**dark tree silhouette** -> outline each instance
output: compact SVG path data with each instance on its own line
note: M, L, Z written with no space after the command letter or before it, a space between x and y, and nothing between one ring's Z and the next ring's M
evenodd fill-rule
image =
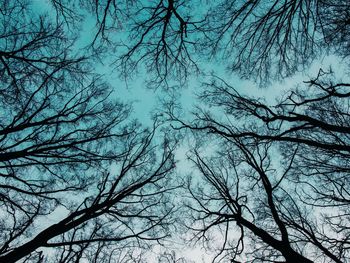
M164 0L154 1L122 1L108 0L106 1L82 1L82 5L95 16L97 28L94 40L94 47L106 43L119 46L115 61L124 76L129 76L142 65L146 66L147 70L154 73L153 83L157 85L166 84L170 79L185 80L189 73L205 68L205 62L216 57L232 71L238 72L241 76L264 83L272 79L279 79L305 69L315 59L328 52L336 52L339 56L349 57L349 3L345 0L300 0L276 0L267 2L259 0L247 1L232 1L224 0L211 3L203 1ZM53 4L61 18L72 17L75 9L69 2L62 0L53 0Z
M91 47L100 51L102 47L108 46L108 52L117 46L113 61L122 77L129 78L140 68L140 64L149 72L155 73L149 78L149 84L153 87L161 86L166 87L171 85L170 81L179 81L183 84L190 72L198 72L199 68L194 57L194 51L199 37L194 34L200 26L200 18L191 11L196 4L183 1L170 0L150 1L137 0L131 1L122 1L108 0L106 1L76 1L93 16L96 22L96 30L92 39ZM51 0L52 4L56 11L57 17L69 26L73 25L74 18L82 14L77 9L73 7L71 1L59 0Z
M194 149L190 157L206 183L188 184L193 200L189 208L193 210L193 230L197 232L196 239L211 242L210 235L222 232L222 241L220 251L216 257L218 261L231 257L235 260L246 262L345 262L349 260L349 175L349 87L348 83L333 83L330 76L321 70L319 77L308 82L305 89L295 89L277 104L270 106L261 99L256 99L242 95L222 80L216 79L206 85L206 90L200 98L207 104L215 108L213 112L225 112L224 118L204 110L197 112L195 120L191 123L181 122L180 128L186 127L199 134L198 141L204 141L203 132L213 143L201 147L213 147L214 157ZM172 119L179 120L170 112Z
M66 39L62 26L48 23L45 18L30 13L30 8L20 1L4 1L2 7L1 53L0 131L0 262L78 262L84 259L94 262L108 262L112 259L126 262L132 255L169 235L172 206L167 196L173 184L166 178L174 166L173 153L175 143L167 139L153 143L158 123L150 129L144 129L134 121L128 120L130 107L111 99L111 88L91 72L88 58L74 56L71 48L75 42Z
M176 128L192 131L198 147L190 152L189 157L203 181L189 180L187 187L189 195L188 214L182 213L182 219L194 233L194 240L202 242L207 247L219 245L216 261L247 262L349 262L349 206L350 200L349 179L349 115L350 84L334 80L330 73L321 70L316 78L305 83L305 88L294 89L272 106L262 99L243 95L221 79L215 77L212 82L204 84L204 92L198 97L205 105L195 113L193 122L186 122L175 114L171 102L167 115L158 114L151 128L146 129L131 118L131 107L114 99L117 95L98 73L101 63L111 63L125 79L140 70L154 87L186 84L189 74L208 71L213 60L246 78L253 79L265 84L272 79L279 79L304 69L317 58L330 53L347 59L349 55L350 3L344 0L215 1L153 0L116 1L50 0L43 7L37 2L24 0L3 1L0 6L0 262L144 262L153 244L163 245L162 241L175 232L174 205L180 197L170 194L180 186L172 174L175 167L174 152L178 140L168 131L161 130L159 117L167 116L177 124ZM186 262L185 258L167 251L156 259L160 262ZM90 24L92 18L96 24L95 32L82 27Z
M168 86L169 79L176 79L181 83L188 78L188 73L199 70L194 57L193 52L198 40L193 36L199 22L192 21L192 16L190 11L193 5L187 1L161 0L163 1L151 1L149 4L144 1L139 1L139 5L132 12L129 16L132 18L132 22L129 26L129 38L133 40L126 47L127 51L121 55L117 62L120 66L124 75L128 76L136 69L141 62L144 63L148 71L156 73L152 81L154 86L158 86L164 84Z
M321 0L305 1L290 0L282 1L265 1L255 0L253 1L221 1L210 9L206 26L206 44L212 54L219 54L226 58L232 58L228 61L230 70L239 72L243 77L257 79L264 82L270 78L277 78L289 76L299 70L303 70L316 58L324 52L333 48L339 51L341 55L348 56L349 36L347 32L349 25L349 1L325 1Z
M0 258L1 262L15 262L22 258L29 262L42 254L38 248L55 248L53 257L47 256L47 260L51 262L70 262L93 255L90 262L108 262L108 258L117 257L121 249L142 249L142 241L157 241L168 235L169 221L168 215L171 213L172 207L166 200L166 194L169 189L169 182L167 183L168 187L164 185L166 175L173 169L172 149L165 145L164 152L159 162L154 155L153 149L150 145L152 134L145 137L137 133L124 138L125 142L123 156L115 161L115 171L99 171L91 172L96 179L89 182L89 188L85 187L85 193L72 187L65 189L66 198L72 198L79 193L86 196L83 201L69 202L62 197L53 194L61 191L48 191L44 192L45 188L40 186L41 192L27 194L17 189L15 190L23 195L17 197L16 193L9 193L24 203L19 207L10 200L4 200L3 204L4 210L13 216L13 220L6 219L3 225L3 245ZM58 222L49 226L38 232L34 228L35 222L39 220L38 215L47 214L58 205L52 203L53 208L48 206L53 199L57 203L66 207L68 215ZM87 177L88 171L82 171L76 176ZM31 237L29 241L24 238L27 234ZM30 203L26 206L25 199ZM39 174L32 179L43 175ZM50 175L45 181L50 180ZM69 191L74 191L71 195Z

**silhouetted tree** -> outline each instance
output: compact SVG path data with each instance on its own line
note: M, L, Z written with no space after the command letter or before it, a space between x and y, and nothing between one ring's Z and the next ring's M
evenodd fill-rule
M87 58L74 56L74 41L66 39L62 26L49 23L45 18L31 13L27 5L20 1L6 1L1 4L2 20L0 61L1 82L0 99L1 107L0 124L0 262L79 262L84 259L94 262L126 261L143 249L169 235L172 207L166 196L172 185L166 178L174 166L173 154L174 144L169 138L153 143L158 123L150 129L144 129L134 121L128 119L131 107L111 99L111 88L103 82L99 76L93 74Z
M162 85L166 87L170 85L169 81L174 80L184 82L190 72L199 71L197 63L193 55L199 36L193 34L200 25L199 17L192 18L194 3L188 3L184 1L165 0L157 1L145 1L141 0L129 1L121 1L109 0L105 1L75 1L94 17L96 25L96 31L92 32L93 36L90 47L100 51L102 47L108 47L108 52L114 49L113 60L123 78L128 78L139 69L140 63L149 72L155 73L150 78L150 84L155 87ZM71 1L59 0L52 0L51 2L56 11L58 18L69 26L73 25L74 18L82 15Z
M177 141L167 132L159 132L160 121L155 120L152 128L144 129L130 118L131 107L112 98L116 95L97 72L99 64L94 62L112 63L125 79L139 69L146 70L151 85L168 87L175 83L183 85L190 74L211 68L205 63L217 59L224 66L246 78L252 78L264 83L271 79L285 77L305 68L315 59L328 52L349 58L349 2L344 0L220 1L215 2L174 0L92 1L50 0L43 7L36 1L0 1L0 215L0 262L144 262L151 245L171 235L174 229L172 197L168 193L178 187L170 176L175 166L174 151ZM263 99L243 95L218 77L204 85L205 91L198 97L206 106L196 112L193 122L186 122L176 116L170 103L168 113L171 120L193 132L198 144L188 156L204 181L188 180L189 214L189 228L195 231L194 239L202 241L208 248L213 237L219 237L220 249L214 261L249 262L341 262L349 260L349 132L349 84L336 81L326 72L321 71L316 78L306 82L308 89L295 89L271 107ZM160 262L184 262L185 258L166 252L157 258ZM97 29L92 32L82 27L90 24L93 17Z
M283 1L265 1L255 0L253 1L221 1L210 9L206 26L207 44L211 54L219 54L225 58L229 57L228 65L231 70L239 72L243 77L257 79L264 81L270 77L277 78L289 76L299 70L303 70L316 58L321 54L334 48L340 51L341 55L348 56L349 54L346 48L349 44L349 36L346 32L349 26L349 1L324 1L320 0L308 1L287 0Z
M213 144L204 144L203 149L213 147L213 156L195 149L190 156L206 183L190 183L188 187L194 201L189 205L193 212L193 230L197 233L196 238L205 242L213 242L210 236L222 234L221 248L215 260L231 258L246 262L345 262L349 260L349 228L350 224L348 215L349 205L349 100L350 96L348 83L332 83L330 76L321 70L317 78L307 82L308 86L304 89L295 89L277 104L270 106L261 99L242 95L231 86L219 79L215 79L206 85L201 99L214 108L212 114L208 111L198 111L192 124L181 121L180 129L186 127L198 134L198 141L204 141L203 132ZM213 113L225 113L224 117ZM170 112L172 119L179 120Z
M148 71L154 73L153 81L158 85L165 84L172 78L183 81L192 72L205 68L205 61L216 58L231 70L238 72L244 77L265 82L270 79L285 77L305 68L316 58L330 51L346 58L349 54L349 3L345 0L314 0L310 1L286 0L263 1L259 0L247 1L229 1L225 0L209 3L205 1L163 0L155 1L122 1L109 0L105 1L81 1L82 5L95 16L97 29L93 43L97 46L102 43L118 44L116 62L123 74L128 77L137 69L139 64L145 65ZM75 10L71 3L63 0L51 1L61 17L66 17Z

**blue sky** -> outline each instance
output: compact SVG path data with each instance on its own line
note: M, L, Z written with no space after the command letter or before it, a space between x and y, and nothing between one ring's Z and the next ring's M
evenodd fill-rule
M144 69L140 68L139 72L127 80L120 78L118 70L113 63L115 59L114 57L107 57L99 62L96 62L95 67L96 72L103 75L105 80L110 84L113 89L113 96L119 100L127 104L132 104L133 108L132 117L138 119L142 124L147 125L151 124L151 115L161 109L160 100L169 97L169 93L161 89L148 89L146 83L148 76ZM314 62L307 70L292 77L274 83L264 88L258 87L258 85L249 80L241 80L238 76L226 71L224 67L216 62L206 63L204 68L207 73L212 72L226 80L239 91L251 95L264 97L271 105L277 97L284 95L286 91L308 79L311 76L315 76L320 67L327 68L331 66L337 69L337 73L341 76L345 74L338 69L347 68L341 65L347 62L342 62L338 57L325 55L320 59ZM173 95L180 101L186 115L190 117L190 113L194 105L199 104L195 99L195 93L200 92L200 82L204 80L203 77L194 76L190 78L187 86L173 91ZM82 48L89 44L93 38L96 31L95 21L92 17L86 16L82 24L82 28L77 45L77 49ZM184 175L187 171L191 170L189 163L185 162L186 156L185 157L188 147L186 139L183 144L179 149L177 156L182 165L177 165L182 168L178 170L179 174ZM186 250L182 250L185 256L199 262L203 261L210 262L202 249L198 247ZM34 8L38 13L47 12L52 12L47 0L35 0ZM116 32L116 37L125 38L125 32Z

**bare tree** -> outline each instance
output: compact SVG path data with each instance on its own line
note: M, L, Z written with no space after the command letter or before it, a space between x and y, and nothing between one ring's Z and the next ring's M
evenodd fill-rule
M142 137L137 133L125 139L124 157L115 161L115 171L96 171L92 174L96 179L90 182L89 188L85 188L85 199L81 202L77 201L72 203L52 194L46 198L66 207L68 215L58 222L45 228L37 233L34 228L42 209L48 202L42 195L51 193L34 193L26 200L32 203L31 211L23 211L26 207L22 209L8 200L4 200L3 208L13 214L13 221L7 218L3 223L4 237L0 260L6 262L14 262L25 257L28 262L37 256L34 251L43 247L55 249L60 254L60 258L55 255L49 260L54 262L55 258L60 262L71 262L89 256L90 252L98 250L99 254L93 254L95 260L90 262L104 262L105 257L110 258L117 257L120 249L141 249L143 241L157 241L167 236L170 222L168 216L172 209L171 205L165 197L170 187L164 185L166 175L173 169L172 149L165 145L163 155L159 161L155 159L150 143L152 136ZM80 192L72 188L66 190L66 196L70 191L74 191L71 197ZM77 176L84 177L89 172L81 171ZM20 221L22 212L24 216ZM29 236L29 242L25 237Z
M277 104L270 106L262 100L239 94L235 89L219 79L214 80L206 85L206 90L201 97L206 103L216 108L213 112L225 112L225 119L204 110L198 112L192 124L181 121L180 129L186 127L199 134L198 140L203 141L203 133L208 134L208 138L218 144L214 157L196 150L189 157L195 164L205 183L189 184L189 188L193 201L189 208L193 211L195 238L209 243L213 234L222 233L222 242L215 260L224 260L230 257L237 261L250 262L345 262L349 260L349 222L348 217L349 179L349 133L348 122L349 84L341 82L334 84L328 74L320 70L318 77L308 82L306 89L295 89ZM171 113L173 119L180 120Z
M110 0L106 1L77 1L75 4L79 4L93 16L96 22L96 30L92 39L91 47L100 51L101 47L108 46L108 52L115 50L113 61L122 76L129 79L140 67L153 74L149 79L149 84L154 87L162 86L167 87L172 86L174 80L180 80L183 85L190 72L195 72L199 70L194 54L195 47L199 38L193 34L197 29L200 23L198 15L193 14L192 10L195 3L188 3L184 1L163 0L159 1L121 1ZM52 4L56 11L59 19L65 21L68 26L72 24L70 17L81 15L72 5L70 1L54 0Z
M178 80L182 83L187 79L190 72L199 70L197 63L194 57L194 50L198 40L194 33L200 23L195 21L190 11L194 5L185 1L161 0L163 1L151 1L149 4L144 1L140 1L130 15L132 23L129 26L129 38L133 40L126 47L126 52L121 55L117 62L122 70L123 74L127 76L137 69L139 63L144 63L149 72L155 72L155 76L152 81L154 86L164 85L169 86L169 80L173 79Z
M50 0L51 5L57 16L34 11L30 1L0 1L0 83L0 197L0 262L144 262L153 243L159 244L175 230L171 192L179 186L173 183L174 152L177 142L168 131L161 133L157 119L152 127L146 130L130 118L131 107L113 99L114 92L95 71L92 61L108 54L104 62L114 61L121 75L127 77L143 67L151 74L151 84L170 86L173 79L182 85L191 72L199 72L203 61L225 57L222 64L248 78L257 78L263 81L290 75L308 65L323 52L334 52L345 57L349 56L349 5L347 1L247 1L221 1L217 2L169 0L147 1L82 1ZM269 105L262 99L243 95L219 78L204 85L205 89L199 99L212 109L197 110L193 122L188 123L178 118L170 107L168 114L179 125L192 131L200 147L188 155L204 181L188 183L190 217L195 240L202 241L207 248L215 236L220 244L215 261L252 262L341 262L349 261L349 132L349 83L333 82L326 72L321 71L317 77L306 83L308 89L295 89L275 105ZM81 56L79 34L86 11L95 18L96 31L91 33L91 43ZM161 262L185 262L184 258L178 257L173 253L165 253L157 258ZM201 150L212 142L210 150Z
M154 73L154 84L168 84L169 79L185 80L188 74L194 71L205 69L205 62L213 59L218 59L231 70L237 72L245 78L254 79L264 83L272 79L279 79L304 69L315 59L329 51L345 57L349 56L349 5L348 1L329 1L317 0L307 1L289 0L281 1L277 0L268 2L259 0L249 1L218 1L211 3L204 1L193 1L189 2L176 0L144 1L109 1L83 1L82 5L96 17L96 29L94 41L94 47L107 42L118 47L116 62L124 76L129 76L142 65L150 72ZM51 3L63 19L75 10L71 4L62 0Z
M2 110L0 116L0 262L79 262L84 259L94 262L124 262L133 255L169 235L173 207L167 196L173 185L167 178L174 166L173 152L175 145L168 136L153 142L158 124L150 129L144 129L134 121L129 120L130 107L111 98L111 88L102 81L100 77L91 72L88 59L75 56L71 48L74 42L66 39L62 26L49 23L43 18L30 14L30 8L20 1L5 2L1 6L3 25L1 32L1 82L0 101Z
M255 79L265 82L271 78L282 78L302 70L321 54L328 51L332 48L336 48L340 54L345 56L349 55L345 48L350 41L346 30L347 26L349 5L347 1L324 1L320 0L310 1L296 1L292 0L267 2L258 0L256 1L221 1L210 9L205 28L206 36L204 43L212 55L218 54L226 60L229 68L240 73L244 78Z

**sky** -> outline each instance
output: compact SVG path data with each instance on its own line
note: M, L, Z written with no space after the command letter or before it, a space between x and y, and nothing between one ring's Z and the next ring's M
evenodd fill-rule
M108 57L95 64L95 68L96 72L103 75L105 80L114 88L113 96L125 103L132 104L133 108L132 117L136 118L145 126L152 124L152 114L163 108L160 101L170 95L161 89L150 89L146 87L147 73L141 71L131 78L126 81L119 76L118 71L115 66L113 57ZM334 56L325 55L310 66L308 70L304 71L293 76L274 83L264 88L260 87L254 82L247 80L243 80L231 72L227 72L223 66L214 61L205 65L206 72L214 71L218 76L222 77L230 83L239 91L251 95L264 97L269 103L273 104L275 99L285 94L286 91L315 75L320 67L327 68L331 66L338 69L346 67L340 65L346 63ZM173 94L181 104L186 116L190 117L193 106L200 103L196 100L196 94L201 90L200 83L205 79L195 75L190 78L187 86L175 91L174 89ZM83 48L86 44L90 43L93 38L96 31L95 21L92 17L86 16L82 24L82 29L77 44L77 48ZM179 253L184 256L197 262L210 262L211 254L199 247L180 248ZM184 140L176 155L180 163L177 173L182 176L186 175L191 168L191 164L186 161L186 153L189 149L188 141ZM34 8L38 13L43 12L48 12L52 14L50 7L47 0L34 0ZM121 38L125 32L118 32ZM338 72L339 75L343 75L343 72ZM53 217L59 216L58 214Z

